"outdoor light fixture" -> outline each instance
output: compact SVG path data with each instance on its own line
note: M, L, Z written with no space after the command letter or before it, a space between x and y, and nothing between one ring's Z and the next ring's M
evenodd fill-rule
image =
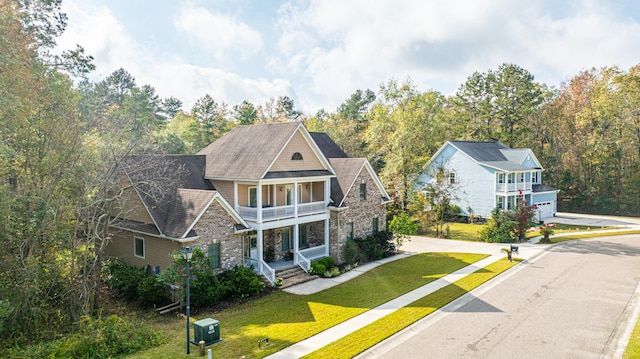
M279 189L279 191L283 191L283 186L280 186Z
M185 277L186 285L186 354L190 354L190 261L192 257L193 253L193 249L189 247L184 247L181 251L183 257L186 261L186 279Z

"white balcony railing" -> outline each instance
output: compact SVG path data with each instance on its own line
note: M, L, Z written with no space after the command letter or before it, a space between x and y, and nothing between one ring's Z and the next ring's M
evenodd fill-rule
M524 191L528 191L532 190L532 182L518 182L514 183L496 183L496 191L499 192L516 192L521 190Z
M251 221L257 221L258 217L258 211L261 210L262 214L262 221L271 221L295 217L295 205L286 205L288 206L265 207L261 209L253 207L238 206L238 212L243 219ZM297 215L300 216L323 213L326 211L324 200L319 202L302 203L297 205Z

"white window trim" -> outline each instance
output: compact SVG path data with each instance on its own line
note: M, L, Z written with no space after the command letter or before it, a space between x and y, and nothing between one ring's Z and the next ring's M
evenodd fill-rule
M146 252L146 248L145 239L142 237L134 236L134 257L138 258L145 259ZM138 240L138 239L142 241L142 256L139 256L136 252L136 240Z

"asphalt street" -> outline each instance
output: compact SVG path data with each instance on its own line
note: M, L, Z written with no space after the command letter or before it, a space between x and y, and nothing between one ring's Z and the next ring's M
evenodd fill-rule
M548 251L500 277L443 310L436 316L430 316L365 352L361 357L396 358L611 358L619 356L622 329L637 318L637 312L629 313L630 303L637 303L640 279L640 235L606 237L569 242L555 246Z

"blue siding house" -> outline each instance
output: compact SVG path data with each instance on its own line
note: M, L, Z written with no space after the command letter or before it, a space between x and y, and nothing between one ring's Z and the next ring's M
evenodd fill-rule
M456 190L458 199L451 202L460 207L464 215L473 215L489 218L494 208L509 209L515 208L522 198L527 204L537 206L536 220L554 216L557 211L557 189L542 184L542 174L544 170L531 149L512 149L500 142L447 141L434 155L427 164L424 171L417 180L423 185L436 180L437 169L442 169L444 176L440 180L447 180Z

